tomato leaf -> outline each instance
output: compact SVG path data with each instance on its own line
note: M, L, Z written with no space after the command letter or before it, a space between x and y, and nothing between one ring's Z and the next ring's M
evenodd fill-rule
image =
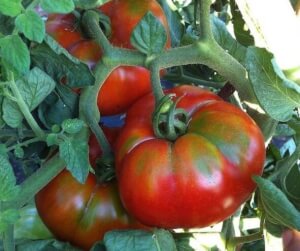
M0 108L1 106L0 113L0 129L5 126L5 121L3 119L3 103L4 97L2 96L0 96Z
M20 32L21 32L30 40L40 43L43 41L45 34L45 24L41 17L35 12L31 10L28 10L23 14L18 15L15 21L16 26Z
M16 243L17 250L28 251L36 250L41 251L67 251L65 250L72 251L80 251L82 250L75 247L73 247L68 243L60 242L54 239L46 239L44 240L33 240L35 241L29 240L20 240L20 241Z
M256 176L252 179L254 179L258 186L260 192L261 200L268 219L270 215L270 219L276 220L277 223L287 227L295 229L300 230L300 213L288 199L286 196L275 184L268 180L263 178ZM275 222L271 222L274 224Z
M66 119L68 120L64 120L62 124L62 129L66 132L70 134L74 134L79 132L83 127L85 125L84 121L83 121L79 119Z
M235 40L229 32L224 22L218 18L214 16L212 16L212 30L214 37L219 45L223 48L228 51L228 53L238 60L239 62L243 64L246 54L246 47L245 47Z
M44 72L38 68L35 67L25 76L23 78L16 81L16 84L21 95L30 110L31 111L37 107L45 98L47 96L52 92L55 86L55 82ZM14 128L19 127L23 119L23 115L20 110L18 106L14 101L10 100L6 97L3 102L3 118L6 123L10 126Z
M273 119L280 121L286 121L292 118L294 108L300 105L300 87L296 84L288 80L282 75L278 75L279 71L273 60L273 56L264 49L252 47L249 47L246 56L246 67L248 71L250 81L261 106Z
M66 168L72 173L73 177L81 183L84 183L87 177L89 170L88 147L88 143L84 142L81 140L73 138L66 138L64 141L59 144L59 150L60 156L66 163Z
M96 7L99 6L99 1L100 0L73 0L76 7L76 8L87 9L91 9ZM103 0L101 1L100 2L102 5L104 2Z
M13 128L16 128L20 126L22 122L23 118L23 115L20 110L17 104L13 101L6 97L5 97L3 101L2 107L3 117L2 117L5 123L9 126Z
M132 45L138 50L145 54L150 55L160 53L163 49L166 43L167 39L166 31L164 27L161 23L151 12L147 12L147 13L138 24L132 32L130 40Z
M22 75L23 74L27 73L29 71L30 63L30 56L29 51L26 45L21 38L17 35L9 35L0 39L1 54L3 63L10 69Z
M19 187L16 183L16 179L13 172L13 169L8 159L8 157L6 153L6 149L4 145L0 145L0 185L1 183L0 190L0 201L7 201L12 200L18 195L19 191Z
M17 16L23 10L22 1L23 0L1 0L0 8L0 12L4 14L5 15L13 17Z
M54 89L55 87L55 83L52 78L39 68L36 67L31 70L27 76L19 81L17 81L17 85L20 92L26 103L31 111L37 107Z
M250 31L249 29L245 29L245 27L246 25L241 13L239 10L237 5L235 1L231 0L230 1L230 7L232 18L233 28L234 34L238 42L245 46L249 46L254 44L254 39L252 35L251 37Z
M14 209L7 209L9 210L1 211L0 212L0 233L4 232L10 224L14 224L17 220L19 218L19 214L18 210Z
M47 36L46 35L45 39L47 43L40 44L33 48L31 52L33 64L43 70L53 78L57 83L61 83L63 78L66 85L70 87L82 87L94 84L95 79L91 71L86 64L82 63L78 60L73 57L65 50ZM50 47L48 43L51 43Z
M68 13L73 11L75 7L73 0L41 0L40 4L42 9L47 12L52 13Z
M297 163L300 158L300 146L298 146L298 147L294 153L290 156L278 161L276 166L280 171L280 184L282 188L283 191L299 211L300 209L300 185L298 181L299 181L300 177L300 172L299 167Z
M40 119L44 125L49 129L54 125L60 125L65 120L70 118L74 118L78 116L78 105L79 99L78 95L71 90L67 87L62 85L57 85L55 91L50 94L38 108L38 114Z
M15 19L7 16L5 16L0 13L0 33L2 33L4 35L10 35L13 31L14 27L15 29L15 25L14 23Z
M129 231L115 230L117 231L112 231L105 234L104 239L104 243L108 251L120 251L118 250L127 251L143 251L141 250L150 251L158 251L156 250L165 251L177 251L176 247L175 242L171 235L168 231L164 230L155 230L154 232L150 232L138 230L127 230Z
M180 14L176 11L173 11L170 7L170 6L167 2L167 1L160 0L157 2L159 2L163 9L167 19L170 31L171 39L172 43L172 47L175 47L179 45L184 32L184 27L182 23L181 22L181 18Z

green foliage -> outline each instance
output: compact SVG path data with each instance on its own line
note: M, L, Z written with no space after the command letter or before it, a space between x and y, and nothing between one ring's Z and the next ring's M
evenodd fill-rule
M225 23L218 18L214 16L212 16L212 31L215 39L222 47L223 48L228 51L228 53L238 60L239 62L243 64L245 59L247 48L241 44L236 40L235 40L229 32Z
M68 120L64 120L62 124L62 128L66 133L73 134L77 133L82 129L85 124L84 125L84 121L77 119L66 119Z
M9 209L0 212L0 234L6 230L8 226L15 223L19 217L19 213L18 210L14 209Z
M288 199L283 192L270 181L257 176L253 178L257 184L259 188L261 201L266 214L266 218L273 224L280 224L285 226L289 228L300 230L300 213Z
M166 15L170 30L171 39L171 43L172 47L175 47L179 45L181 40L184 33L184 26L182 22L182 18L178 11L173 11L167 2L168 1L161 0L157 1L159 2L163 9Z
M131 44L137 49L147 55L150 56L150 55L160 53L163 49L166 43L167 39L166 31L160 21L149 11L143 18L140 22L135 28L131 36Z
M80 183L84 183L87 177L89 170L90 164L89 166L88 151L88 147L87 143L79 139L76 139L75 136L73 138L69 137L64 139L59 145L59 152L60 156L66 163L66 167L72 174Z
M6 153L6 150L4 145L0 145L0 185L1 183L0 190L0 202L3 201L8 201L12 200L16 197L19 192L19 186L16 185L16 179L14 175L12 167L8 159L8 157Z
M43 41L45 34L45 23L37 13L31 10L28 10L23 14L18 15L15 21L16 26L20 32L21 32L30 40L40 43Z
M21 74L25 74L29 71L30 63L30 56L29 51L26 45L21 38L17 35L9 35L0 39L0 50L2 58L2 61L8 69L14 71L18 74L23 75Z
M75 6L73 0L41 0L40 4L41 4L42 9L50 13L68 13L74 10Z
M32 63L36 66L43 70L55 80L59 83L64 80L66 85L70 87L82 87L94 84L95 79L92 73L86 64L82 63L77 59L76 59L69 54L52 39L48 35L45 42L35 47L31 50Z
M171 235L168 231L162 230L155 230L152 232L133 230L126 231L112 231L105 234L104 239L104 243L108 251L120 251L118 250L129 251L177 251L176 246L174 241Z
M255 48L254 46L247 49L246 62L246 66L249 74L249 78L253 87L255 93L263 109L274 119L280 121L286 121L291 119L295 108L300 106L300 87L295 83L278 74L278 70L276 71L277 67L272 59L272 55L264 49Z
M68 88L64 86L56 86L55 92L51 93L38 108L38 114L41 121L46 128L51 129L52 126L56 124L60 124L66 119L75 118L78 114L78 105L79 99L78 95Z
M22 0L1 0L0 8L0 12L4 14L5 15L13 17L17 16L23 9L22 2Z
M32 175L59 147L59 156L64 161L67 168L79 182L84 183L89 172L88 143L82 139L80 134L87 129L88 123L79 116L80 96L74 88L85 88L95 84L95 76L88 66L72 56L45 32L45 21L35 9L34 0L0 0L0 147L0 216L0 233L4 232L10 224L15 224L16 250L79 250L67 244L51 239L51 234L45 230L45 240L39 240L38 233L27 228L35 219L36 211L21 211L14 208L1 208L16 200L22 191L20 182ZM300 173L299 169L300 145L300 88L298 84L290 80L288 74L280 69L272 55L265 49L254 47L254 40L249 31L245 29L245 22L233 0L218 0L213 3L210 17L214 39L230 55L246 68L251 86L258 100L258 104L270 118L280 122L267 149L267 157L264 174L265 179L255 177L258 187L252 199L243 206L241 217L259 218L262 211L266 217L264 226L267 232L279 237L286 227L300 230ZM129 231L113 231L106 234L104 240L94 246L93 251L136 250L159 251L190 251L195 250L191 245L192 234L177 235L165 230L141 231L131 230ZM172 47L192 45L201 39L199 30L194 21L194 1L184 1L178 0L170 1L158 0L165 12L169 24ZM174 62L175 67L170 68L165 78L176 83L191 83L209 88L218 93L227 81L226 76L220 76L213 68L199 64L187 64L189 59L185 59L184 65L176 66L182 62L178 57L178 62ZM159 56L163 50L167 40L166 32L163 25L149 12L134 30L131 41L135 48L147 56L155 54ZM90 9L108 0L39 0L39 6L44 11L50 13L70 13L77 7L82 8L77 14L86 9ZM26 141L37 137L28 123L28 116L24 112L27 108L45 136L40 141L26 145ZM240 250L264 250L264 241L260 240L243 245ZM235 95L229 97L236 105L245 106ZM16 96L12 89L12 82L21 96ZM18 179L18 172L22 173L23 179ZM252 230L246 229L243 234L249 234ZM237 74L237 70L232 67L232 74ZM20 107L22 99L26 105ZM291 1L294 6L297 1Z
M35 109L53 90L55 86L55 82L44 72L38 68L35 67L26 75L22 78L16 81L17 86L21 96L25 102L29 109L31 111ZM8 97L6 97L3 102L3 118L6 123L10 126L14 128L19 127L21 124L23 117L22 113L20 109L16 103Z

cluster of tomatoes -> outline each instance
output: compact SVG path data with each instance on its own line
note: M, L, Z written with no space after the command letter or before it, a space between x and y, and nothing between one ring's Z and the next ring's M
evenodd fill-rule
M175 140L160 139L154 133L152 125L152 117L155 107L155 100L151 92L150 75L149 71L142 67L120 66L114 70L106 80L98 95L98 107L102 115L111 115L121 113L126 113L125 125L119 130L109 130L108 136L113 146L115 158L116 181L103 184L98 184L93 174L89 175L85 184L80 184L65 170L36 195L36 205L42 219L56 237L87 250L109 230L135 228L149 229L149 227L174 228L188 228L209 226L227 218L246 200L255 188L252 175L261 175L265 157L264 139L255 122L242 110L224 101L214 93L191 85L177 86L165 92L171 93L177 108L185 110L188 116L186 132ZM154 0L145 1L113 0L101 6L100 10L110 18L112 31L109 40L115 46L131 49L130 36L133 29L147 11L151 11L162 23L168 32L167 20L159 4ZM101 57L101 50L95 42L84 37L73 14L65 15L50 15L47 22L47 32L72 54L86 63L92 68ZM96 158L101 157L101 150L92 134L90 141L90 162L94 167Z

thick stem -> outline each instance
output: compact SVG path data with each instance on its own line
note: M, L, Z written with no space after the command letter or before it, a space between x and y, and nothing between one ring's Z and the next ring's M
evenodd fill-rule
M29 200L33 198L35 194L39 191L46 185L65 168L65 162L59 158L57 153L57 155L53 157L48 161L40 168L29 177L20 185L21 187L20 192L16 198L12 201L7 202L3 203L3 209L14 208L18 209L19 208L26 204Z
M86 27L91 36L93 37L100 46L104 54L108 54L112 49L112 45L111 45L103 32L99 26L99 23L100 17L98 12L91 10L89 10L85 12L83 16L83 23Z
M14 251L15 249L14 232L14 227L13 225L9 225L6 230L3 234L3 245L4 251Z
M210 10L211 0L200 0L202 1L197 0L199 1L200 13L200 39L206 40L210 40L214 38L213 37L210 20Z
M28 146L28 145L36 142L43 141L39 138L32 138L30 139L25 141L21 143L13 145L13 146L7 148L7 152L14 150L17 146L19 147Z
M151 75L151 79L152 89L155 99L156 105L159 103L162 98L163 98L164 94L161 84L160 79L159 68L156 64L152 64L150 67Z
M80 118L84 119L91 129L95 135L101 147L104 156L111 155L111 149L110 145L103 132L99 125L100 117L100 113L97 104L97 100L100 89L108 75L110 74L113 68L105 66L101 61L96 67L95 76L95 84L84 89L81 95L80 102Z

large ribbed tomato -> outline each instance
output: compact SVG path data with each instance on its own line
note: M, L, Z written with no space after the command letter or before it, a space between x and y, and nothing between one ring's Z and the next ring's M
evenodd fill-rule
M64 170L57 176L35 196L36 207L41 218L50 231L59 239L68 242L85 250L89 250L96 241L101 240L106 232L111 230L118 229L140 228L143 226L128 216L122 205L120 200L117 186L115 182L101 184L97 183L94 175L90 173L85 184L78 183L68 171Z
M129 66L120 66L113 71L104 83L98 95L98 106L102 115L112 115L125 112L131 104L135 102L140 97L151 91L150 73L146 68ZM131 0L111 0L98 8L111 19L111 32L110 41L114 46L133 49L130 43L130 37L134 28L148 11L151 11L163 24L168 34L169 32L167 21L161 6L154 0L133 1ZM85 62L92 68L101 57L100 47L93 41L87 40L80 28L80 25L73 14L61 15L54 14L50 15L46 23L46 30L52 36L65 48L73 55ZM166 48L170 48L170 38L169 34Z
M128 111L125 125L118 137L115 150L120 194L123 204L128 211L141 222L148 225L165 228L181 228L204 227L222 221L234 213L255 189L255 184L252 180L252 175L260 175L263 169L265 154L264 139L260 130L253 120L243 111L231 104L223 101L216 95L199 87L191 86L180 86L167 91L176 95L174 99L179 99L177 107L185 109L189 117L187 132L173 141L158 138L154 135L151 122L151 118L154 107L154 99L152 94L147 95L135 103Z

